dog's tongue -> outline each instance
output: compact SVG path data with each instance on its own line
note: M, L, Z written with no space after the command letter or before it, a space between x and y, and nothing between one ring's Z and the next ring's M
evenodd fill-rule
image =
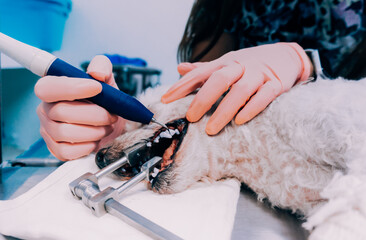
M161 166L161 171L165 169L168 165L169 165L174 161L171 158L173 154L175 149L176 149L178 143L178 139L174 139L171 144L165 151L162 158L163 158L163 160Z

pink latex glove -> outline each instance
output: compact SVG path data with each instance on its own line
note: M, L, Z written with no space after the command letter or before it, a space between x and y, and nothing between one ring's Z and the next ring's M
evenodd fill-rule
M40 79L35 86L35 93L42 101L37 110L41 125L40 132L45 141L50 152L60 160L69 160L79 158L89 154L104 144L121 134L124 126L125 120L115 115L112 115L103 108L86 100L82 100L96 95L101 92L102 88L101 84L94 80L77 78L47 76ZM117 88L112 71L112 66L107 57L99 55L95 57L90 63L88 67L88 73L95 78Z
M312 65L304 50L297 43L276 43L230 52L215 60L210 62L200 63L181 63L178 67L179 73L184 76L163 95L161 101L167 103L177 100L200 88L191 105L187 112L186 116L189 121L194 122L198 121L227 90L229 91L209 120L206 127L207 134L212 135L216 134L228 123L235 117L235 124L242 124L250 120L262 111L278 96L284 92L289 90L296 82L306 81L309 77L312 70Z

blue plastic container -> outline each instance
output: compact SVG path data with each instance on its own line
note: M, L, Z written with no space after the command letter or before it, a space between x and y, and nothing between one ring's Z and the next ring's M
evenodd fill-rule
M52 52L61 48L65 23L71 10L72 5L71 0L0 0L0 31L18 40L39 48Z

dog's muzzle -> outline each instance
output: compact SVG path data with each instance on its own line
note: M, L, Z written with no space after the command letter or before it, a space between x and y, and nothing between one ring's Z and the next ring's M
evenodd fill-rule
M178 150L187 132L189 123L187 119L183 118L167 123L168 129L162 128L155 132L154 135L147 139L143 139L139 142L123 150L117 154L113 154L113 158L109 158L108 151L113 151L109 147L99 150L95 160L98 167L103 168L123 157L127 157L128 163L113 172L115 174L123 179L129 179L139 173L142 165L150 159L157 156L163 158L160 165L156 166L155 174L152 174L150 181L152 182L155 177L161 172L168 168L173 162L174 157Z

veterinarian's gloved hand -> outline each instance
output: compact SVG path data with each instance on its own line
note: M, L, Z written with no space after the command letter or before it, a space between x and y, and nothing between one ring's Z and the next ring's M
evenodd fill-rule
M116 115L112 115L103 108L88 101L83 99L94 96L101 92L102 88L101 84L96 81L88 79L47 76L40 79L35 86L35 93L42 101L37 110L41 125L40 132L52 154L61 160L69 160L79 158L89 154L122 133L125 121ZM104 56L96 56L91 62L88 67L88 72L91 76L112 86L117 88L112 71L112 66L109 60Z
M178 67L179 73L184 76L165 93L162 98L162 103L168 103L179 99L200 88L191 105L186 115L187 119L192 122L198 121L226 91L230 89L208 122L206 129L207 134L212 135L216 134L228 123L235 117L235 124L242 124L250 120L262 111L278 96L284 92L289 90L296 82L302 82L308 79L312 70L312 65L304 50L297 43L276 43L234 51L226 54L214 61L202 63L181 63Z

